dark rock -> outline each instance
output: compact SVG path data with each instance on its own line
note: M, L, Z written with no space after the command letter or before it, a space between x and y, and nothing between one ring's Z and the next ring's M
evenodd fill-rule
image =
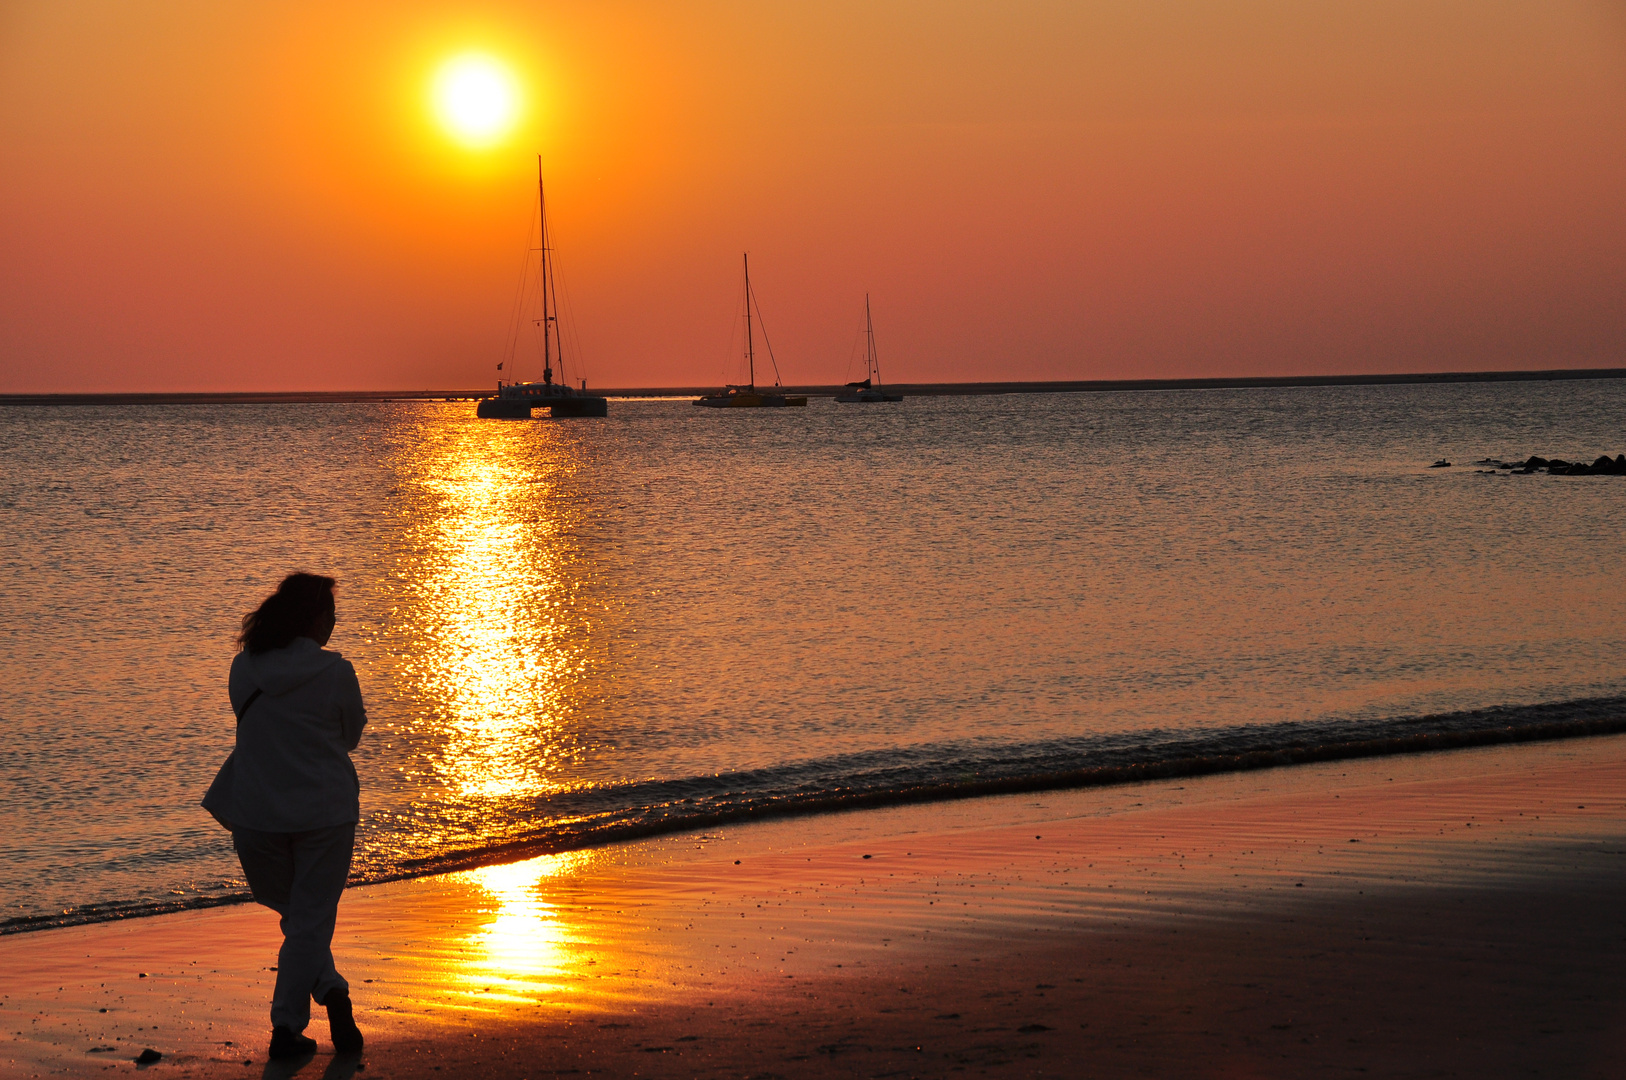
M145 1048L134 1060L137 1065L148 1065L153 1064L161 1060L164 1055L152 1048Z
M1567 468L1572 464L1566 460L1562 459L1551 459L1543 463L1548 467L1550 471L1556 471Z
M1451 467L1451 462L1444 459L1438 459L1429 468L1436 468Z
M1532 471L1536 469L1548 467L1549 463L1548 459L1533 455L1524 462L1524 468Z
M1626 474L1626 454L1618 454L1615 459L1616 470L1617 474Z
M1615 473L1614 460L1607 455L1603 455L1596 459L1591 466L1591 471L1596 474L1608 475Z

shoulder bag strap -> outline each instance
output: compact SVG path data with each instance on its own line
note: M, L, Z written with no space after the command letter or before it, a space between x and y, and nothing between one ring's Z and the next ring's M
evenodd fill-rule
M244 703L242 709L236 713L236 718L239 724L250 708L263 692L263 688L256 688L249 696Z

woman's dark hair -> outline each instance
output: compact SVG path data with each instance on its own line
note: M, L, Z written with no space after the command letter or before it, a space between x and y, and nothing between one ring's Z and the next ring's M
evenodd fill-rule
M284 579L273 594L265 599L257 609L244 617L238 640L239 647L252 655L286 647L296 638L306 633L317 619L335 613L334 578L306 573L293 573Z

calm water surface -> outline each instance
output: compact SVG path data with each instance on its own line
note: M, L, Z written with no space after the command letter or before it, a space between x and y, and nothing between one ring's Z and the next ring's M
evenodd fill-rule
M342 582L336 647L357 663L371 719L356 761L363 783L362 875L385 876L518 839L574 843L601 828L831 794L1072 768L1111 758L1373 736L1422 715L1626 696L1619 651L1626 601L1617 576L1626 547L1626 477L1487 476L1466 463L1485 457L1584 457L1625 451L1626 382L1588 382L914 399L900 405L722 413L673 402L616 402L607 421L476 422L469 403L0 409L0 918L201 898L242 889L228 837L195 805L232 742L224 685L237 621L292 568L332 573Z

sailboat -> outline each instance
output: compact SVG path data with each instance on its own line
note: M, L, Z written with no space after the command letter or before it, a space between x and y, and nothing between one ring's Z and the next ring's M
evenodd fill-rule
M538 161L538 206L541 242L539 246L541 314L531 321L541 329L544 367L542 382L498 381L496 395L478 400L476 415L481 418L530 419L536 407L547 407L551 417L607 417L607 398L586 392L586 379L581 380L581 389L574 388L564 381L564 348L558 325L556 283L545 206L545 194L540 155ZM517 323L511 336L507 355L498 365L499 372L508 363L511 372L519 336ZM558 362L560 381L554 382L554 360ZM524 275L531 273L528 257Z
M866 377L860 381L847 383L843 389L836 394L835 399L838 403L863 403L896 402L903 400L902 395L885 393L882 389L870 307L870 298L866 292L865 306L866 316Z
M696 399L693 404L697 406L719 408L782 407L801 407L807 404L806 396L784 394L769 341L763 326L763 335L775 373L774 390L761 392L754 385L754 345L752 315L755 301L749 278L748 253L744 258L745 291L746 349L745 356L748 368L748 384L729 385L719 392ZM761 322L759 308L756 321Z

